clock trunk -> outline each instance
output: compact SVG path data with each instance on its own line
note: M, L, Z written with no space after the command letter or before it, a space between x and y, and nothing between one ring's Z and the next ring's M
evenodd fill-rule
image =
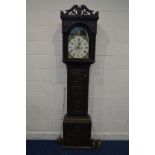
M67 101L68 101L67 108L67 114L71 116L87 116L88 112L88 92L89 74L89 64L85 65L81 65L73 64L67 66Z

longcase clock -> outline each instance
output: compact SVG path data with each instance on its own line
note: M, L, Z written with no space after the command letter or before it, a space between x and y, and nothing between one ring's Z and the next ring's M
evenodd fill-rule
M79 6L75 5L70 9L63 12L62 10L60 16L62 20L63 47L63 61L67 66L67 113L64 117L63 124L63 141L64 147L91 147L91 124L92 124L90 116L88 114L88 97L89 75L89 68L91 64L95 62L95 45L97 29L98 12L95 12L89 9L84 5Z

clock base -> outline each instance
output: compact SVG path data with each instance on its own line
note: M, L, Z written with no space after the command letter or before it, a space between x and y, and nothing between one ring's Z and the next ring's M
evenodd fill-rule
M91 120L89 115L84 117L75 116L71 116L65 115L63 123L63 148L91 148L92 144L91 135Z
M90 146L71 146L63 145L62 148L67 149L92 149L92 148L91 144Z

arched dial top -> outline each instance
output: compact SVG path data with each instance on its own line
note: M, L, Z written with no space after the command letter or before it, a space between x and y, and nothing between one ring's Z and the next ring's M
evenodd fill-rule
M83 59L88 59L89 57L89 37L87 31L82 27L76 27L72 29L68 38L68 58Z

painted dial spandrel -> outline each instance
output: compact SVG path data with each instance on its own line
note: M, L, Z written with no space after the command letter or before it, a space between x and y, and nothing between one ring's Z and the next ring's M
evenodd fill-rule
M89 39L87 31L83 28L81 27L77 27L73 29L70 34L68 40L68 56L69 58L84 59L88 59L89 57Z

